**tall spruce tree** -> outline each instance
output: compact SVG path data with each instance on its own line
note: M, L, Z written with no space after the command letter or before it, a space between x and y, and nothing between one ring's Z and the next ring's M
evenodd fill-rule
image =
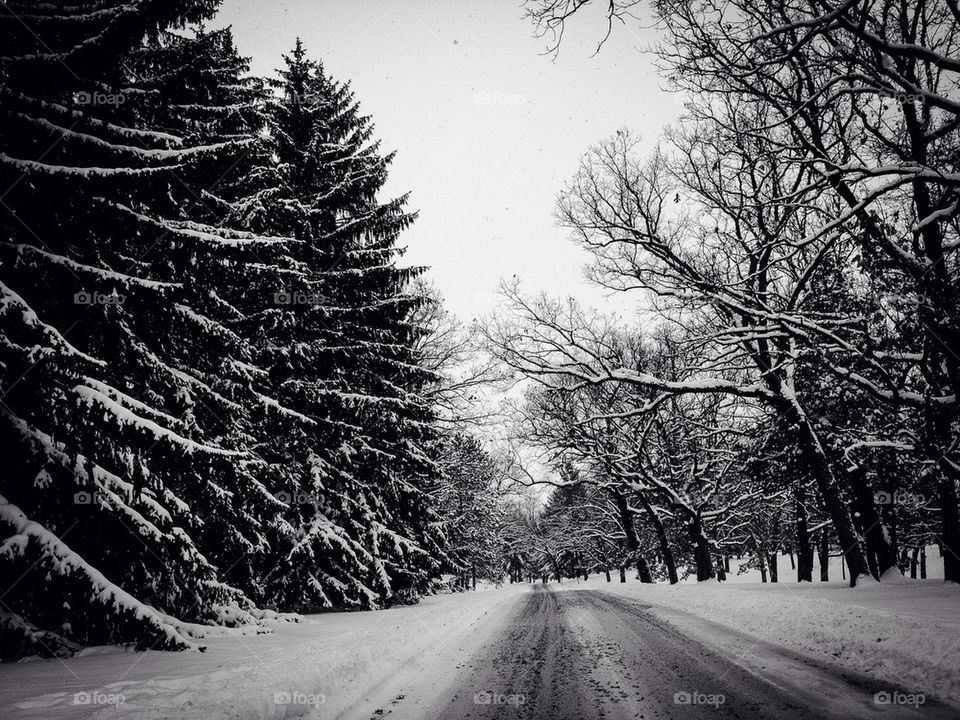
M148 123L184 138L187 143L235 148L228 162L204 162L195 166L193 182L171 188L187 229L229 237L229 247L214 254L189 254L192 272L184 286L190 293L190 307L219 323L236 345L216 370L202 379L220 394L201 405L200 410L216 427L221 441L247 449L231 466L228 486L254 489L233 494L231 504L240 517L220 513L205 518L202 529L203 544L221 571L221 580L237 587L258 602L264 599L263 569L273 558L274 537L287 526L282 516L289 488L279 481L269 461L258 452L255 437L264 420L264 407L277 407L267 388L256 388L268 373L253 362L253 348L244 338L249 328L262 323L260 298L283 282L284 264L291 238L253 236L235 231L235 217L271 163L266 146L257 137L266 123L265 108L266 92L260 79L247 77L248 62L236 52L230 30L202 31L192 34L165 32L146 45L131 67L143 76L141 86L157 101L149 105ZM256 526L255 542L246 545L240 561L236 548L245 544L237 535L238 527Z
M224 582L228 562L237 564L266 545L258 509L269 505L271 494L247 467L248 452L237 431L245 411L238 401L244 375L250 374L244 341L221 320L217 289L237 268L249 266L276 241L206 225L191 218L190 202L208 196L212 178L227 175L253 142L240 124L211 141L211 121L197 117L197 106L224 117L235 111L229 94L201 98L187 85L178 105L172 81L200 56L176 53L177 44L164 29L210 17L216 2L115 3L70 7L11 2L0 17L0 320L3 330L0 346L0 444L13 451L0 485L3 653L54 652L80 644L128 641L163 648L194 647L203 631L180 620L247 622L252 605L242 591Z
M429 495L435 488L436 468L431 456L434 443L431 410L420 394L431 377L414 351L419 330L411 324L412 311L427 300L411 288L420 268L399 269L397 236L414 218L404 210L406 197L383 202L379 198L392 157L380 154L370 119L361 115L349 85L333 81L298 42L271 84L276 96L270 106L268 136L275 171L242 207L242 217L253 231L293 235L301 242L291 246L289 284L275 292L268 331L260 323L251 338L270 373L269 383L298 430L272 434L272 451L291 477L289 484L299 495L291 520L290 545L270 576L279 605L298 597L303 604L374 606L415 597L436 570L440 537Z

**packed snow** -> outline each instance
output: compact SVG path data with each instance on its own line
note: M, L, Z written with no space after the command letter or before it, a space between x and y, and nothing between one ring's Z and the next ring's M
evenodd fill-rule
M7 718L188 718L219 719L368 716L383 706L383 697L402 697L404 688L417 687L417 697L404 700L406 713L428 707L455 682L465 661L498 634L520 595L531 591L534 586L524 583L497 587L482 584L479 591L429 597L417 605L381 611L309 615L301 625L277 625L272 635L209 638L207 653L126 652L112 648L93 648L69 660L33 660L0 667L0 716ZM549 583L555 591L601 590L652 606L651 612L721 652L731 653L723 644L733 631L868 675L892 686L944 699L960 700L960 587L936 579L850 589L842 580L800 585L790 579L775 584L744 581L644 585L630 577L625 585L598 574L586 581L570 580Z

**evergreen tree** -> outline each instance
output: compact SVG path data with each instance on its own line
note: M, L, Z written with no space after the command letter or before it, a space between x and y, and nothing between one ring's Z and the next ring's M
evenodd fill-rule
M388 166L347 85L331 81L298 45L272 89L252 78L228 31L182 30L211 16L215 1L166 4L104 2L94 11L13 3L0 21L0 327L0 442L14 453L0 484L1 653L6 657L28 652L61 653L89 643L136 642L142 647L189 648L212 630L200 623L247 624L265 617L258 607L377 606L416 598L438 570L443 533L432 506L438 478L432 411L422 392L433 377L420 361L414 312L426 301L411 285L421 270L399 268L398 234L412 221L402 199L379 201Z
M459 576L458 586L463 589L471 588L478 577L499 582L502 578L504 549L501 540L503 509L500 496L500 484L504 479L504 470L475 437L457 433L446 439L443 445L442 457L443 475L437 506L441 515L451 563L449 569Z
M253 607L243 592L222 581L228 568L265 545L257 509L271 496L246 465L248 454L237 431L245 412L237 400L248 353L241 338L220 320L216 288L234 271L275 240L219 229L190 219L189 198L207 194L211 176L228 174L251 141L241 122L211 143L210 122L192 115L198 104L223 117L233 112L231 96L199 98L185 85L182 105L170 101L175 77L184 73L166 28L210 17L216 2L102 3L91 13L89 8L10 3L0 22L0 186L2 193L0 252L0 384L3 394L0 443L13 451L0 488L0 561L3 578L3 653L68 648L76 644L127 641L163 648L190 648L202 630L181 620L247 622ZM225 46L192 58L187 50L179 59L195 64L225 51Z
M416 596L436 570L439 539L429 497L436 484L431 410L420 393L432 377L422 366L415 349L419 331L409 319L425 298L408 289L421 270L398 268L397 236L414 218L404 210L405 197L384 203L378 199L392 157L380 155L369 118L362 116L348 84L333 82L298 42L271 85L277 95L269 107L268 142L275 166L257 193L251 195L239 214L253 231L292 235L300 242L290 246L288 284L261 298L270 323L256 327L252 337L287 419L299 427L273 436L270 453L283 460L290 488L300 499L290 519L289 547L278 555L279 563L270 575L278 604L300 598L303 603L374 606Z

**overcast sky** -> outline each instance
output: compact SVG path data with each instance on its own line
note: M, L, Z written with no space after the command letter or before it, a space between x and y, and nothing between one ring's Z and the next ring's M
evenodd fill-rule
M449 308L466 320L491 311L499 278L521 277L525 290L575 295L594 306L604 304L604 295L581 279L586 256L555 223L553 212L557 193L576 170L579 158L588 147L627 125L652 145L664 124L674 120L679 107L642 49L656 40L656 33L638 26L618 27L598 55L591 57L605 29L601 3L571 26L556 61L543 54L547 40L534 38L532 23L524 19L520 0L278 0L224 0L219 25L232 24L241 53L252 57L253 72L271 74L299 34L309 51L337 79L350 80L364 112L372 116L385 150L397 150L388 190L393 194L411 191L410 208L420 211L419 219L402 240L409 247L406 262L431 266L430 277L443 293Z

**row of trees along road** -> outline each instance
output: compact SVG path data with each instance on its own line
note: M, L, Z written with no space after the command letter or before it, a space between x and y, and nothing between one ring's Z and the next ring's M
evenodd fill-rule
M5 465L0 478L0 648L3 658L27 653L62 654L91 643L130 642L142 648L191 649L218 627L258 623L275 610L375 606L415 600L450 559L445 554L444 523L436 511L441 443L434 402L438 380L418 322L430 300L415 280L421 269L399 267L398 235L413 219L402 198L379 200L391 158L380 151L348 85L331 78L298 42L273 79L250 78L228 30L206 31L199 24L214 17L218 1L188 0L161 3L116 1L73 5L7 1L0 15L0 436Z
M664 32L656 57L687 108L681 121L648 150L626 129L591 149L559 200L558 216L593 258L589 275L598 285L637 297L639 322L627 324L586 312L574 304L524 296L515 284L504 288L512 313L491 322L487 334L498 357L543 386L530 396L526 431L558 464L574 463L585 481L612 497L625 496L628 520L640 519L662 537L685 532L699 579L711 577L717 564L710 556L751 550L771 574L778 549L788 545L796 551L800 580L810 580L814 553L842 552L852 582L895 575L908 564L907 546L940 545L946 580L960 581L957 481L960 474L960 273L960 103L960 9L948 0L919 0L909 3L722 0L655 0L650 4ZM543 32L558 38L586 3L572 0L529 0L526 7ZM612 0L606 7L611 28L643 8L638 1Z

